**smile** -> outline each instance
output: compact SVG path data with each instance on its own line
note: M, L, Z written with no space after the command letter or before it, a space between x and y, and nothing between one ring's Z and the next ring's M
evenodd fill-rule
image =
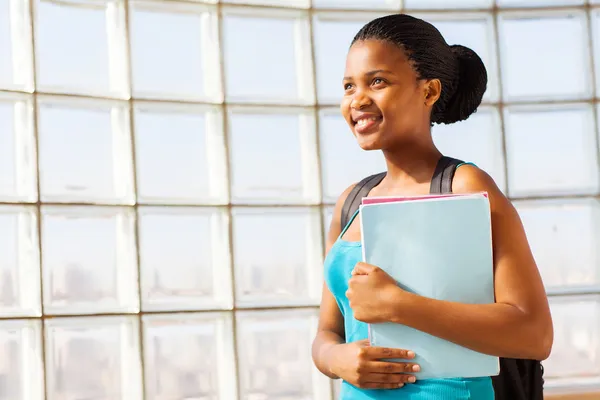
M382 117L378 116L373 117L363 118L358 119L355 123L355 129L357 133L361 134L370 133L374 131L378 126L382 120Z

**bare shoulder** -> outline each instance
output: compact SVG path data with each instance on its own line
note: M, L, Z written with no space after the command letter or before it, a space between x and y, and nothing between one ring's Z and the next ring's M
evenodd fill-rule
M343 205L343 204L349 195L350 193L358 183L359 182L354 182L356 183L353 183L349 186L341 193L336 202L336 207L340 206L340 209Z
M358 183L354 183L349 186L342 192L338 198L334 207L333 216L332 222L336 220L339 225L341 215L341 211L346 200L351 192L357 184Z
M457 169L453 180L452 187L454 193L471 193L484 191L488 193L492 209L501 210L511 206L510 202L498 187L493 178L483 170L473 165L468 164L462 166Z
M497 192L501 193L492 177L483 170L471 164L466 164L461 166L456 170L453 182L452 187L454 193L470 193L474 192L485 191L492 195Z

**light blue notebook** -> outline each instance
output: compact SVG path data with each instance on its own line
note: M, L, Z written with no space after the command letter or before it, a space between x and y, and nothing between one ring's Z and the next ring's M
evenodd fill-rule
M450 301L475 304L494 303L493 274L493 260L489 198L482 194L442 198L361 205L360 216L364 262L380 267L393 277L403 289L426 297ZM499 373L499 358L483 354L400 324L384 323L369 325L371 345L412 350L416 353L416 361L421 367L421 372L415 374L418 379L441 378L459 378L493 376Z

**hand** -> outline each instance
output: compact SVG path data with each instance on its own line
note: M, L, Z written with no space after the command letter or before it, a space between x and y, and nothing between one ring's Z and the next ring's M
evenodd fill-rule
M381 359L397 358L410 360L416 356L412 351L379 347L370 347L368 339L355 342L336 345L329 350L330 366L331 372L345 381L359 388L372 389L393 389L402 387L406 383L412 383L416 381L415 377L408 373L420 371L420 367L413 363L406 363L381 361Z
M346 294L354 314L354 318L362 322L371 323L390 322L397 306L399 300L402 295L407 293L399 287L396 281L388 274L378 267L364 263L358 262L352 272L352 276L349 281L349 287Z

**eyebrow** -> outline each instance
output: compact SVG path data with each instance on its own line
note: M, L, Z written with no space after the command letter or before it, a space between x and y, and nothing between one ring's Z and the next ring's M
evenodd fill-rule
M365 75L370 76L375 75L379 73L388 73L388 74L392 73L391 71L380 69L376 69L378 70L372 70L366 73L365 74ZM347 76L342 79L344 80L350 80L353 78L349 76Z

